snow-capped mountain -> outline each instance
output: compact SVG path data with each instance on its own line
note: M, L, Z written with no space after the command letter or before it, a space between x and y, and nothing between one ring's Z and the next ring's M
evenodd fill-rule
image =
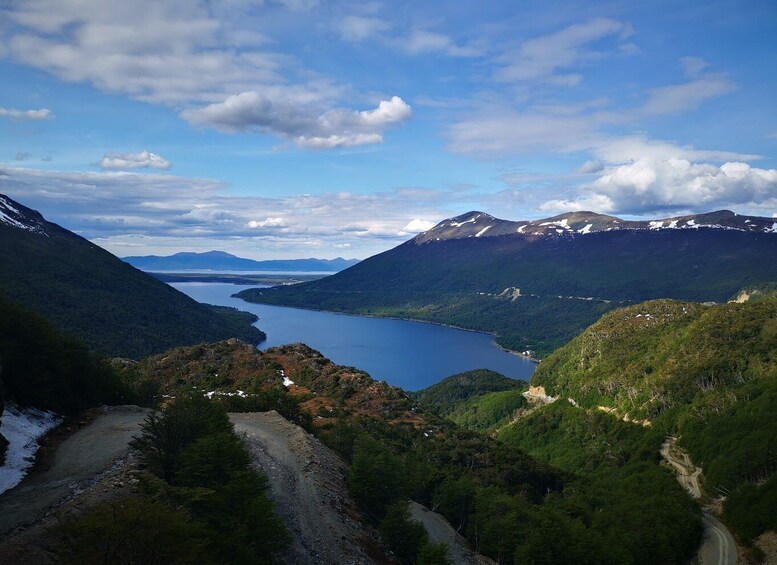
M24 207L6 196L0 194L0 224L4 224L13 227L43 235L48 235L45 226L46 222L41 214L31 209Z
M474 237L489 237L519 234L529 237L568 234L587 234L605 231L626 230L710 229L731 230L754 233L777 233L777 219L739 215L727 210L722 210L709 213L642 221L633 221L587 211L571 212L544 219L529 221L511 221L499 219L482 212L474 211L449 219L444 220L429 230L416 236L413 241L418 244L455 239Z

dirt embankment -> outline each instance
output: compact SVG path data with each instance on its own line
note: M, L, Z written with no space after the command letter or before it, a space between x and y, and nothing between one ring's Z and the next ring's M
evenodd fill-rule
M385 560L377 548L375 532L361 522L355 504L348 494L345 479L346 465L338 456L301 428L291 423L275 412L261 413L231 413L230 417L237 433L243 435L256 464L268 477L276 510L287 526L293 539L292 545L283 560L290 564L369 564Z

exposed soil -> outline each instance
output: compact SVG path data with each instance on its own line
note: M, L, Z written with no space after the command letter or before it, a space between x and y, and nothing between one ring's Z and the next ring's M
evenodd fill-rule
M380 554L376 542L377 534L361 522L355 504L348 494L345 479L346 465L337 455L301 428L291 423L275 411L260 413L231 413L230 417L238 434L243 434L256 466L267 475L271 488L271 497L276 505L276 510L290 531L293 542L284 559L285 564L365 564L386 561L386 557Z

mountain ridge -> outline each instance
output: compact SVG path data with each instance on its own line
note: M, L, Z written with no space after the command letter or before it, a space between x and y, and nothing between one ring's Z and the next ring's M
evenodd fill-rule
M213 250L206 252L181 252L166 256L149 255L143 256L129 256L121 258L125 262L145 271L193 270L198 269L208 270L283 271L313 271L336 272L354 265L358 260L339 257L332 259L309 258L305 259L257 260L239 257L223 251Z
M515 221L500 219L480 211L471 211L461 215L443 220L430 229L417 235L411 240L417 244L472 237L492 237L516 234L527 236L584 235L603 231L634 230L703 229L701 228L732 230L754 233L777 233L777 221L773 218L739 215L729 210L718 210L712 212L650 220L626 220L613 216L587 211L568 212L544 219Z
M36 312L62 331L78 338L94 350L116 356L139 357L174 346L237 336L257 344L265 335L250 324L257 320L253 315L202 304L126 263L88 240L44 218L40 213L25 206L4 195L0 195L0 292L14 303Z

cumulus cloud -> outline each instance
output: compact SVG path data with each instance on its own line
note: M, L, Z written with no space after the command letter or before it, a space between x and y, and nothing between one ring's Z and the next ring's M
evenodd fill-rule
M167 170L171 168L172 162L146 150L135 153L106 153L99 163L99 166L104 170L128 170L144 168L153 168L163 170Z
M601 56L601 52L595 51L591 45L606 38L616 38L622 40L631 35L631 28L627 23L605 18L596 18L580 24L575 24L557 32L523 42L517 49L506 54L500 61L502 65L496 75L499 80L513 82L544 80L563 86L573 86L582 80L580 73L558 72Z
M234 131L258 131L293 139L296 144L318 149L381 142L381 126L369 127L363 112L340 109L339 102L350 89L335 84L331 79L305 68L297 57L277 51L282 43L270 41L263 31L268 30L268 13L280 18L269 3L229 2L227 8L216 3L192 3L185 0L136 0L131 6L121 0L105 0L85 10L80 0L31 0L11 6L4 14L12 24L3 29L6 52L17 61L48 72L68 82L87 82L104 91L122 93L143 101L186 109L183 115L188 121ZM377 18L354 16L343 20L341 31L347 39L358 40L386 28L387 23ZM295 12L317 8L318 0L272 0ZM23 111L1 109L0 115L28 119L51 117L49 110ZM350 114L353 129L326 129L326 119ZM385 101L395 106L400 98ZM410 108L403 102L402 112Z
M54 117L52 112L48 109L45 108L33 110L22 110L0 107L0 118L4 117L17 120L22 120L37 121L50 119Z
M183 116L193 124L209 126L226 131L257 131L265 133L274 133L291 140L298 146L317 149L362 145L383 142L383 132L387 127L410 119L412 111L409 105L397 96L381 101L374 110L358 111L339 108L326 111L317 115L312 107L301 106L290 103L275 103L255 90L232 96L220 103L210 105L204 108L184 111Z
M360 42L374 37L389 30L391 26L390 22L381 18L369 16L350 15L345 17L337 23L336 28L341 38L346 41L353 42Z
M590 209L602 212L640 214L663 210L707 210L724 207L767 207L777 205L777 170L755 168L743 162L728 162L720 166L706 163L693 163L684 159L659 160L644 158L632 163L607 168L598 179L584 187L577 198L566 200L551 200L541 207L545 210L573 210Z
M285 220L281 217L269 217L261 221L255 220L251 220L246 224L249 228L253 229L262 228L283 228L287 227Z
M427 231L436 225L436 222L423 219L413 219L404 226L403 231L410 233L415 233Z

